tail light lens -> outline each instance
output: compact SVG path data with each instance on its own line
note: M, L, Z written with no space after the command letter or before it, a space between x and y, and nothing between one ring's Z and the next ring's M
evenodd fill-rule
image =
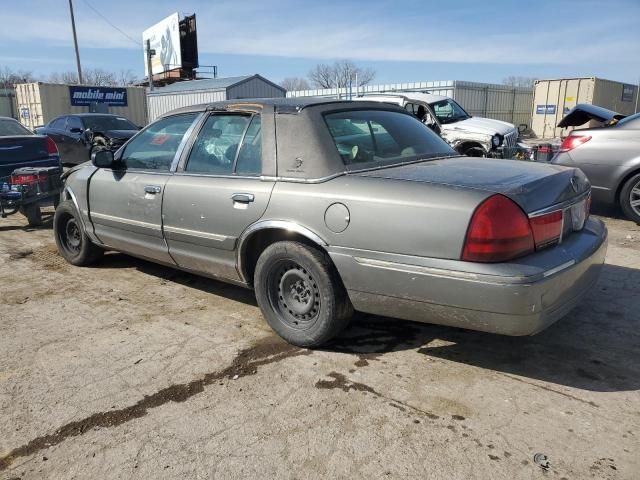
M49 137L47 137L46 140L46 144L48 155L58 155L58 150L57 146L53 140Z
M10 185L21 185L23 186L28 185L32 185L40 183L46 181L46 176L38 174L21 174L15 175L10 176Z
M560 147L559 152L563 153L568 152L583 144L587 142L592 138L591 136L579 135L571 134L565 138L562 143Z
M502 262L534 252L534 236L527 216L516 203L502 195L493 195L487 199L476 209L471 220L466 237L461 260L477 262Z
M537 216L530 219L530 222L533 234L536 250L550 245L559 241L561 235L563 222L563 210L558 210L547 214Z

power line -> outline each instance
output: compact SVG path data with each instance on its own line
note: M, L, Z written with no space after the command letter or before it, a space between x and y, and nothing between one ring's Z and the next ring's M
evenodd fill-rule
M114 24L106 17L101 13L86 0L83 0L84 3L99 16L108 24L128 39L134 43L138 46L142 46L141 42L134 39Z

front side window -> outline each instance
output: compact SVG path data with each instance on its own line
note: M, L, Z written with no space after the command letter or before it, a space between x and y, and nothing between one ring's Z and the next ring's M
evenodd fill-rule
M152 124L142 131L127 144L120 160L127 168L168 171L185 134L199 113L189 113L164 118Z
M216 114L210 116L203 126L193 147L185 168L186 172L200 173L218 175L231 175L235 173L245 175L259 175L261 168L261 127L259 115L254 116L233 114Z
M445 124L452 123L470 118L470 117L464 109L452 99L445 99L430 104L434 112L440 123Z
M84 129L81 120L77 117L68 117L66 128L69 132L71 129L75 128L83 130Z
M343 112L326 114L325 119L341 158L349 170L397 164L416 160L455 155L455 151L443 140L413 116L399 112L376 110L353 110Z
M59 117L51 122L50 127L50 128L60 130L64 130L65 128L66 121L66 117Z

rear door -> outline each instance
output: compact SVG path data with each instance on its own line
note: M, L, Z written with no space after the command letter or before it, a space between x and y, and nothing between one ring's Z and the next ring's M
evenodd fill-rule
M65 131L67 118L66 116L61 116L51 121L44 129L44 133L54 140L57 146L61 159L62 163L70 163L68 147L66 141Z
M238 237L251 224L258 220L266 209L275 181L260 178L263 172L263 144L266 140L262 130L263 120L259 114L223 113L212 113L203 124L184 163L166 185L164 201L164 231L171 256L179 266L215 277L236 280L240 279L236 269L235 248Z
M190 113L163 118L152 124L133 138L119 155L120 168L100 169L91 177L89 188L90 217L94 227L95 234L102 243L117 250L169 264L174 263L169 255L167 246L162 233L162 204L165 187L182 149L198 114Z

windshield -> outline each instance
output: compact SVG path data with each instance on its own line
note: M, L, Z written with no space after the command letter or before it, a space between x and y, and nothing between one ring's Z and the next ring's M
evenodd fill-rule
M33 133L24 127L16 121L11 119L0 119L0 136L5 136L28 135L33 135Z
M452 123L470 118L466 111L458 104L453 100L448 98L430 104L436 116L442 125Z
M636 114L626 117L618 121L616 125L621 126L626 125L631 128L636 128L640 127L640 113L636 113ZM633 127L630 125L633 124Z
M102 132L110 130L138 130L138 127L124 117L108 116L87 116L82 118L85 128L89 128L93 131L98 131Z
M347 168L351 170L398 164L423 159L455 155L455 151L442 139L412 115L398 112L378 110L352 110L343 112L326 114L325 119L338 151Z

